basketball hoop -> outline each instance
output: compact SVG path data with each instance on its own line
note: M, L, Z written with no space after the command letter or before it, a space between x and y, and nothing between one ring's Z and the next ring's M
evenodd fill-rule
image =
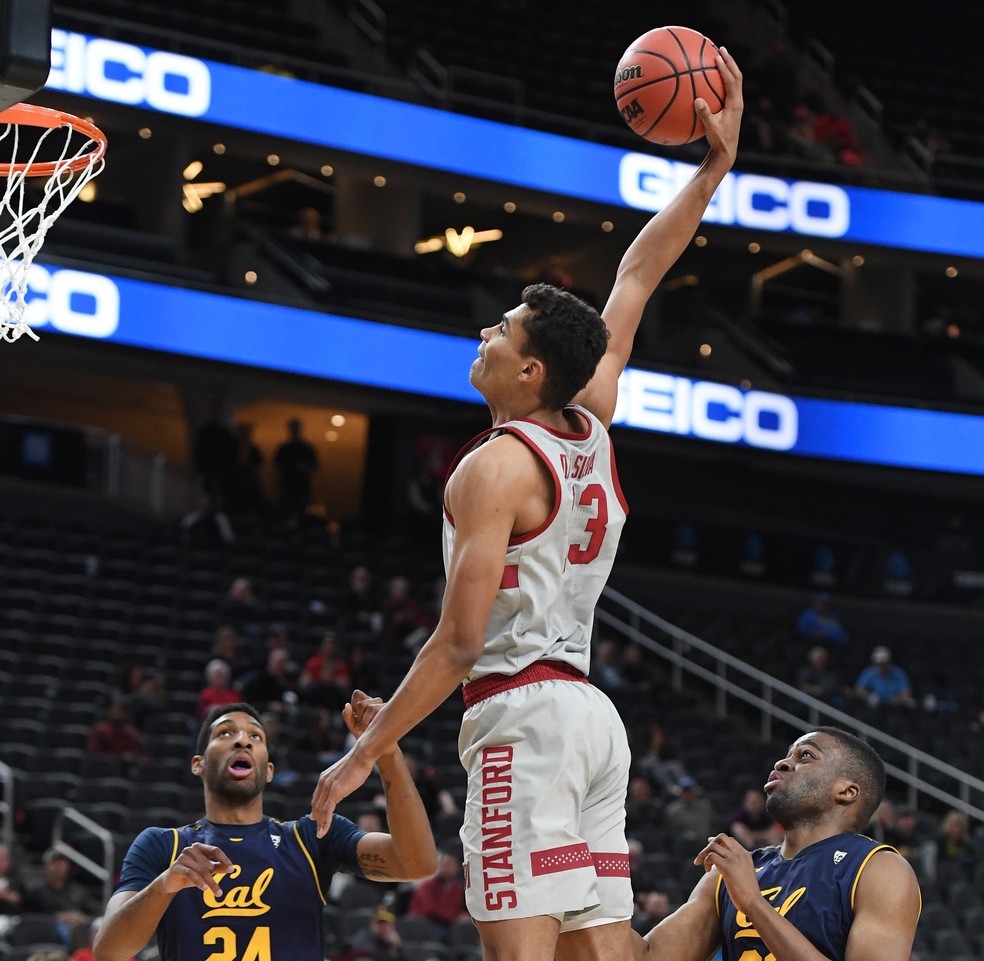
M28 271L43 243L48 229L91 179L102 171L107 143L106 135L90 122L58 110L31 104L19 104L0 112L0 156L9 157L9 162L0 162L0 177L7 178L0 200L0 339L13 342L23 334L38 340L25 319L25 300ZM37 136L35 141L26 136L27 127Z

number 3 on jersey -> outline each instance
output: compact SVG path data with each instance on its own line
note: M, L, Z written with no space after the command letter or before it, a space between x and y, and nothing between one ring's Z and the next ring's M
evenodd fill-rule
M596 514L585 522L584 530L589 536L587 542L583 547L577 543L572 543L569 547L567 558L570 564L588 564L598 556L607 530L608 518L608 503L604 486L598 483L592 483L585 486L577 500L577 504L582 507L594 507Z

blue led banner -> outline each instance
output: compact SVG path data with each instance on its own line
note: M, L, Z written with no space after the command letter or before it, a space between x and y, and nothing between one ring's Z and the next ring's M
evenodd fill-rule
M26 321L42 335L42 345L20 345L25 349L43 349L43 339L53 332L98 339L113 343L459 401L482 403L467 376L476 355L480 337L456 337L257 301L69 269L58 269L35 263L30 272ZM782 453L910 468L984 475L984 416L796 397L631 368L621 377L615 421L618 425Z
M223 64L55 29L48 89L199 119L221 125L591 201L646 210L660 210L694 169L651 152L638 153ZM984 203L745 174L735 171L725 178L704 220L744 228L973 257L984 257Z

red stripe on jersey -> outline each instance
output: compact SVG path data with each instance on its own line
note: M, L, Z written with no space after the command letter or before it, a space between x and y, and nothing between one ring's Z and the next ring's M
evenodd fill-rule
M591 853L596 873L600 877L630 877L629 855L620 853Z
M592 856L585 842L530 853L532 876L538 876L593 866Z
M519 568L517 564L505 565L503 571L499 587L499 590L505 590L519 588Z

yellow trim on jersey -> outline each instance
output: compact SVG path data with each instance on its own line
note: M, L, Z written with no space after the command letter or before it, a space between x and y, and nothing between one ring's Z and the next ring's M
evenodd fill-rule
M169 866L174 863L178 855L178 849L179 833L177 829L172 829L174 836L174 840L172 853Z
M326 898L322 892L317 870L313 860L302 840L296 822L293 824L293 831L301 849L305 856L311 868L315 881L318 892L323 904L326 904Z
M891 846L886 844L881 844L872 849L866 856L857 871L851 890L851 897L850 904L852 912L854 911L855 899L857 886L859 882L861 874L872 856L879 851L886 850L899 854L898 850Z
M719 874L715 889L715 907L719 918L721 917L720 900L721 895L720 892L723 880L723 875Z

